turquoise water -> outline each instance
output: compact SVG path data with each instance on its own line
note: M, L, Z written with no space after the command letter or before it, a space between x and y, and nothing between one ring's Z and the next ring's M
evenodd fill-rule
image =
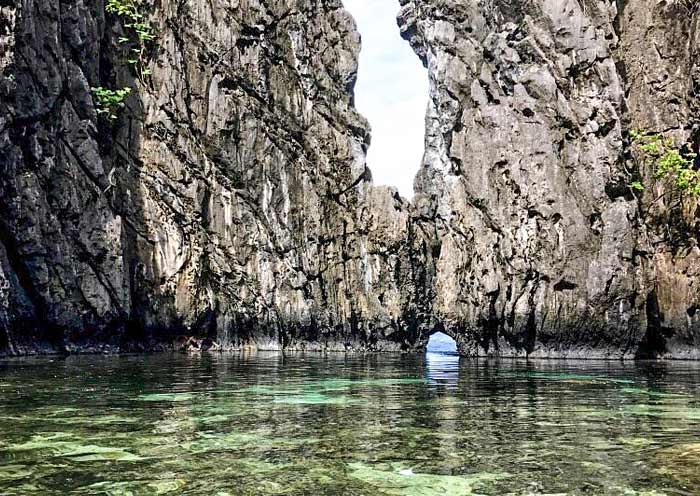
M171 355L115 357L72 357L66 360L34 359L0 362L0 495L132 495L150 494L231 495L525 495L548 494L657 495L700 494L700 365L693 363L649 363L478 361L437 354L422 356L382 355L302 355L258 354L197 356Z

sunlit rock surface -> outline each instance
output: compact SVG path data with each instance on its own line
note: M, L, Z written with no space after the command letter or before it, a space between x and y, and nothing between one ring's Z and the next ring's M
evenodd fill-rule
M329 2L160 2L148 12L156 38L149 48L148 76L140 79L124 61L121 22L105 12L102 1L56 2L25 0L17 7L1 6L3 21L11 21L2 34L2 107L0 111L0 296L0 348L15 354L45 349L86 351L151 348L167 345L180 334L216 339L223 347L396 350L410 346L405 330L418 327L417 308L409 290L421 277L424 249L411 228L407 205L389 188L373 188L365 160L370 126L351 106L360 42L352 19L338 0ZM98 118L89 87L135 88L113 125Z
M700 295L697 202L687 201L675 208L654 200L660 193L650 169L641 171L647 192L638 201L629 191L631 160L627 131L638 128L667 133L697 149L699 134L696 90L698 82L698 14L693 2L521 1L404 1L399 20L402 32L430 71L431 100L427 117L425 161L417 182L416 204L422 215L435 220L440 248L434 276L434 316L459 340L462 353L541 356L624 357L661 355L697 358L700 322L697 312Z
M137 77L119 40L125 29L97 0L23 0L0 5L0 352L14 354L48 351L116 351L171 348L175 341L192 350L241 348L333 350L409 350L423 347L435 329L454 337L462 354L601 357L666 356L697 358L700 321L697 203L685 202L678 208L658 202L651 171L642 171L648 192L636 201L625 186L631 158L625 131L635 127L667 132L697 148L698 14L683 2L536 2L404 1L399 17L400 29L429 69L431 88L424 165L418 177L415 205L410 205L388 188L373 188L364 157L371 136L367 122L354 110L352 92L361 40L342 2L241 0L158 2L146 11L156 37L149 45L145 77ZM98 117L90 87L134 88L114 123Z

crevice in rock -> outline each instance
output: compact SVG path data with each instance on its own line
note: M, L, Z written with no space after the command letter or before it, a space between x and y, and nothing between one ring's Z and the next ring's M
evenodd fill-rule
M3 325L0 325L0 357L7 353L11 353L12 351L10 348L9 328L8 329L7 324Z
M662 318L656 291L655 289L648 294L645 306L646 318L647 323L646 327L646 331L636 350L635 358L640 359L650 359L657 358L665 353L666 349L666 341L662 327Z
M24 323L8 323L18 325L17 330L32 331L36 334L28 336L24 335L19 339L31 345L40 345L44 341L48 342L57 352L65 351L63 332L52 325L48 317L48 309L43 296L35 284L31 271L25 264L25 258L21 254L18 247L5 224L4 219L0 218L0 242L4 247L10 267L32 306L32 315L23 315ZM7 335L8 346L11 341Z
M397 25L397 15L392 2L370 7L365 1L345 0L343 5L352 14L362 39L362 47L359 55L357 79L352 90L354 103L359 112L368 119L372 129L372 142L367 151L367 162L372 174L375 184L396 187L403 196L410 198L414 195L413 181L420 168L423 153L424 117L428 99L428 73L402 38L406 36Z
M565 279L561 279L556 283L555 283L553 287L554 291L560 291L573 290L577 288L579 284L572 282Z

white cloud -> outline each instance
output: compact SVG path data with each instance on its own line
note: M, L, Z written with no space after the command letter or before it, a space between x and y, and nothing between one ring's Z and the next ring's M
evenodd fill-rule
M424 119L428 98L428 76L420 61L406 41L401 38L396 21L399 5L398 0L344 0L344 4L356 20L362 39L362 49L359 60L358 81L355 88L355 100L357 108L369 121L372 127L372 142L368 154L368 164L372 172L375 184L396 186L404 197L413 197L413 180L419 168L423 153Z

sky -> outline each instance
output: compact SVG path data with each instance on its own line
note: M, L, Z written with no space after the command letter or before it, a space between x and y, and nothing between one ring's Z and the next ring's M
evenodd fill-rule
M370 122L372 129L372 140L367 159L376 185L388 185L397 187L401 195L411 199L413 195L413 180L420 166L424 147L424 119L428 98L428 74L406 40L401 39L396 19L399 8L398 0L343 0L344 5L354 17L362 38L362 48L359 60L358 79L355 89L355 102L358 109Z
M457 352L457 347L455 341L450 337L441 332L437 332L430 337L427 347L427 352Z

